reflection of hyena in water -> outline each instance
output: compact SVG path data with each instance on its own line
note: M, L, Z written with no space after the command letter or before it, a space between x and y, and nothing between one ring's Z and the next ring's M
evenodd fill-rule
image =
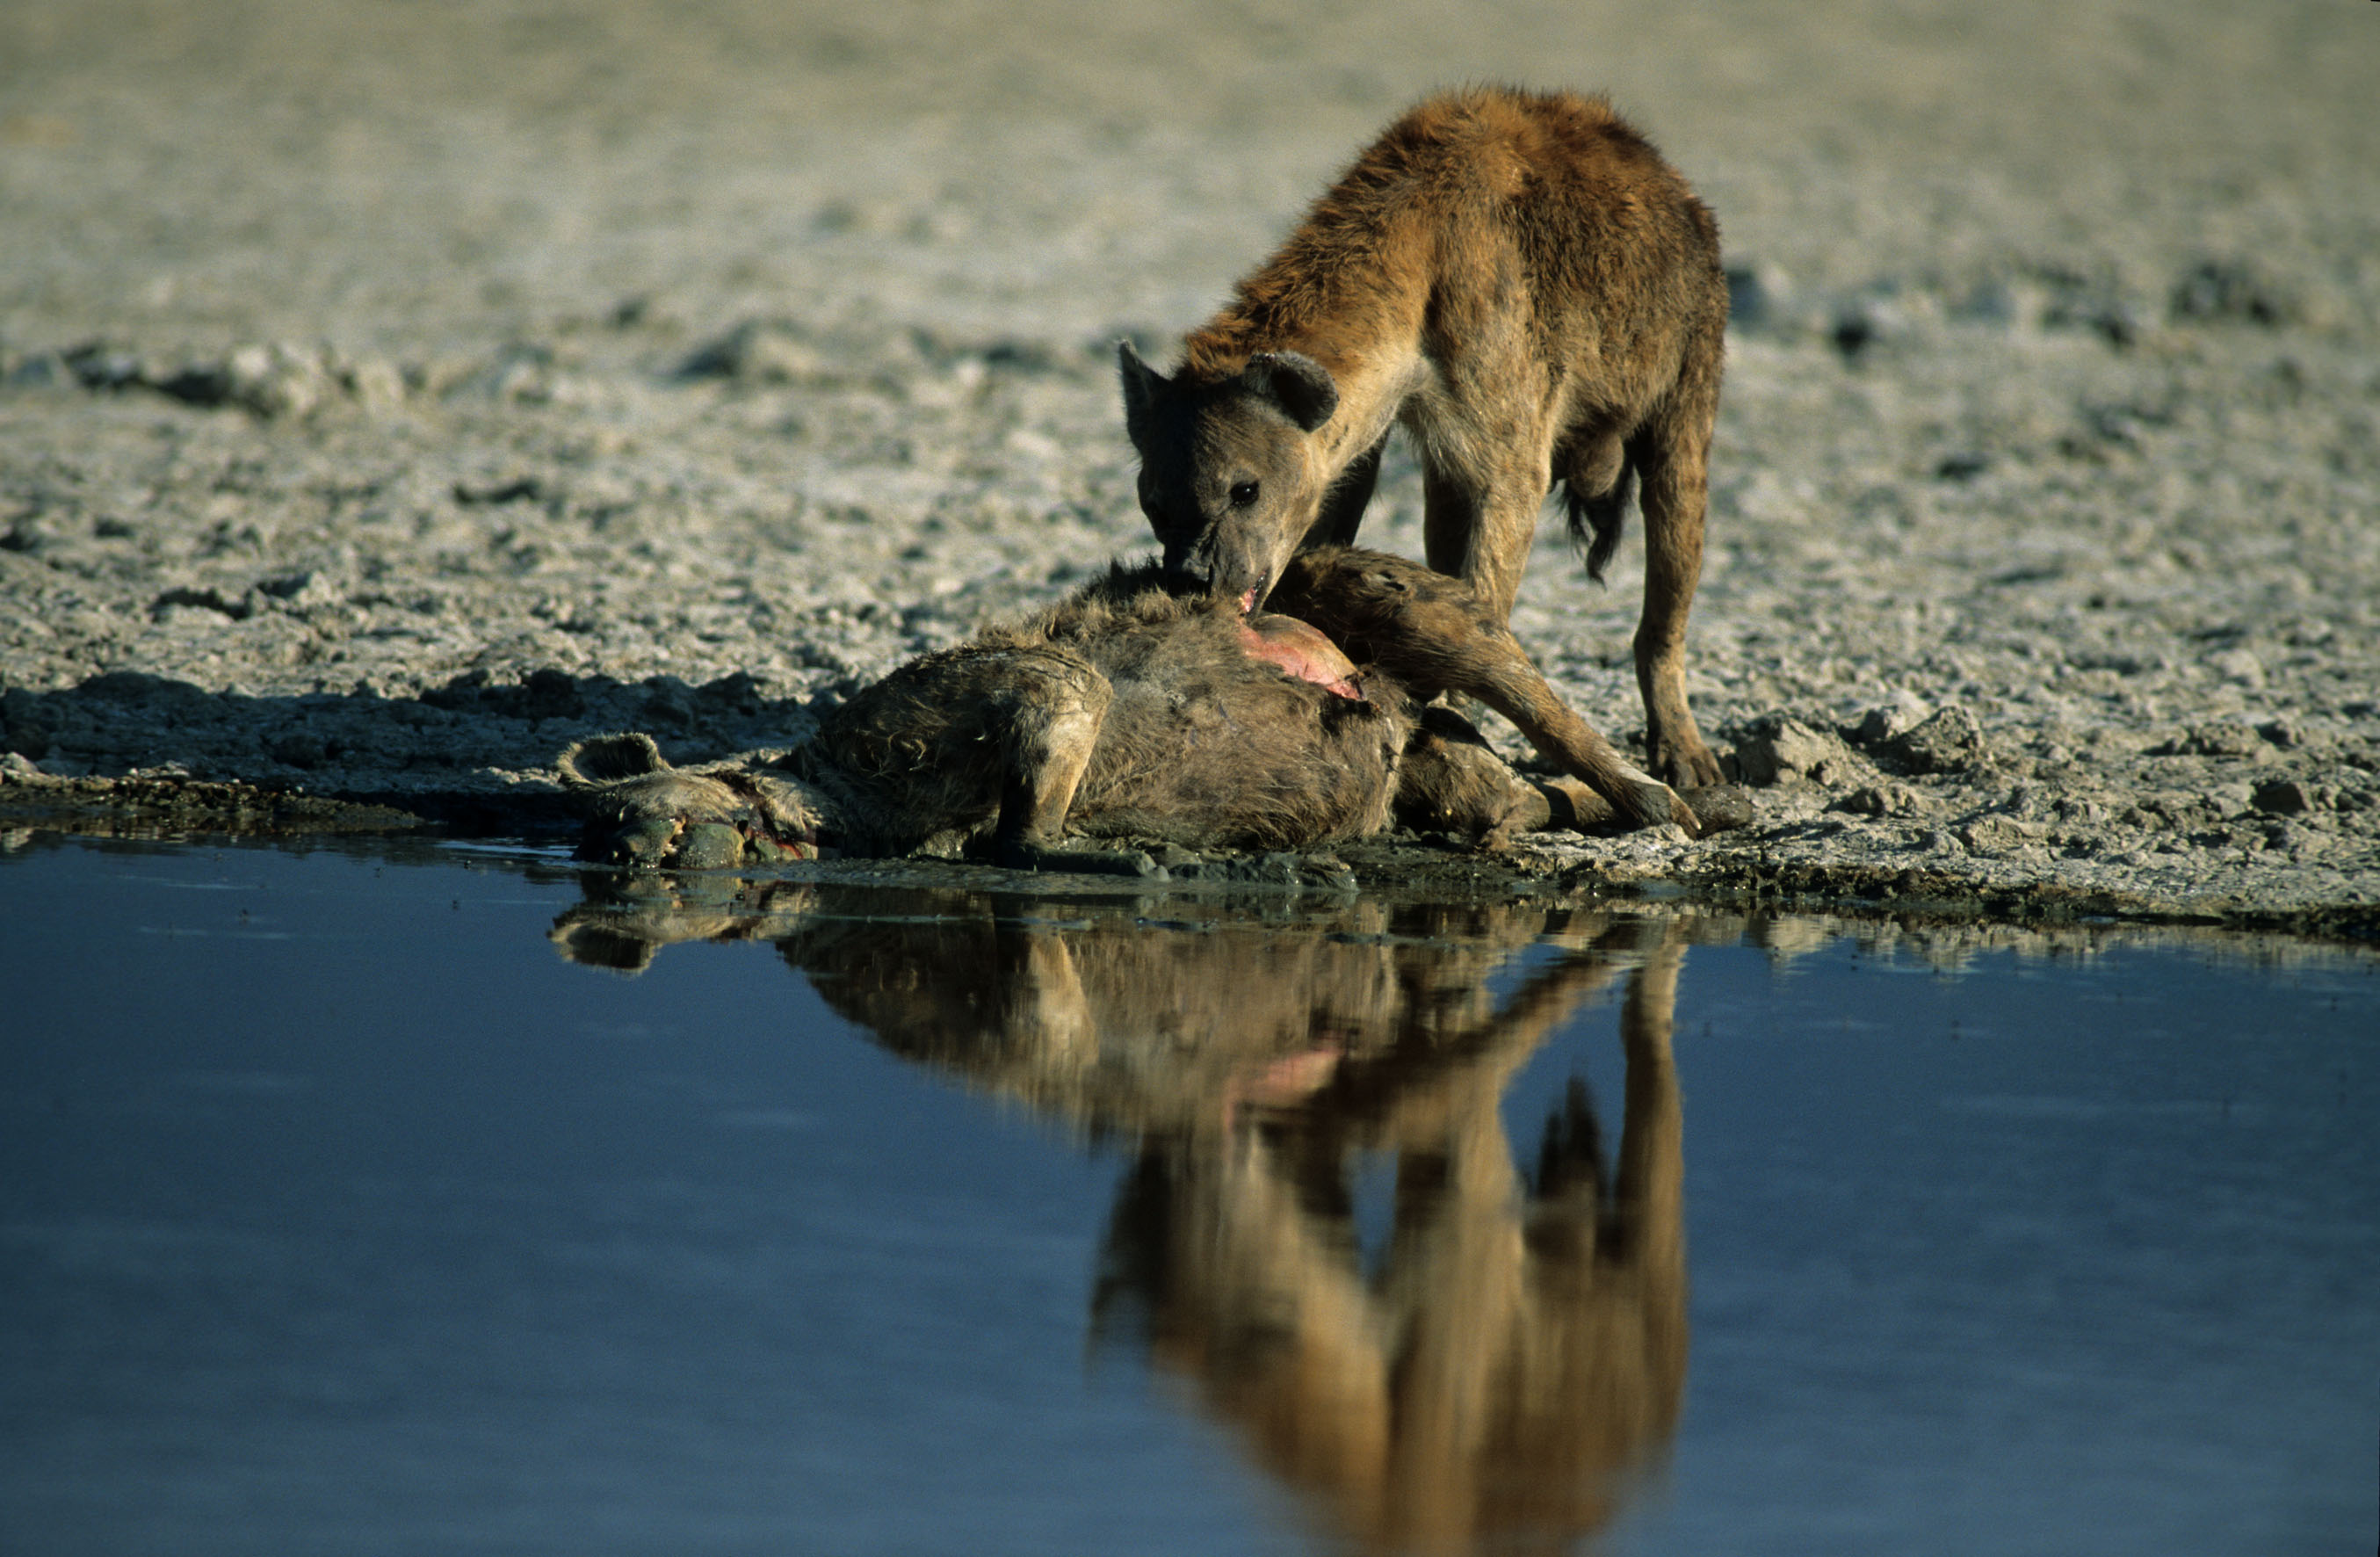
M1708 450L1719 389L1727 299L1715 221L1681 177L1601 100L1477 89L1425 102L1388 128L1216 318L1187 336L1182 363L1169 379L1121 348L1127 427L1143 460L1140 496L1172 571L1224 598L1263 604L1299 546L1354 541L1391 425L1407 428L1424 468L1427 556L1433 568L1474 583L1498 626L1508 620L1546 493L1558 480L1596 578L1613 551L1632 481L1638 486L1648 556L1635 652L1652 772L1682 790L1716 784L1720 773L1690 713L1683 674L1683 634L1701 565ZM1597 785L1621 814L1650 824L1670 815L1643 776Z
M1610 820L1595 786L1609 776L1609 750L1562 704L1507 632L1488 622L1470 587L1394 556L1344 550L1308 557L1282 596L1361 647L1369 667L1360 670L1314 625L1163 590L1151 568L1121 569L1038 617L901 667L826 717L816 739L771 763L683 772L667 764L646 736L616 736L574 745L559 766L591 815L584 853L621 864L732 865L826 844L851 854L951 853L987 834L998 860L1028 869L1154 870L1148 855L1067 841L1142 838L1201 846L1291 848L1376 833L1392 817L1493 844L1517 829ZM1504 712L1573 778L1525 781L1500 761L1458 717L1416 702L1442 691L1476 698ZM1670 815L1694 833L1742 820L1718 805L1704 819L1680 802Z
M1670 1037L1682 944L1621 926L1609 940L1650 945L1645 963L1629 974L1620 1026L1628 1063L1616 1174L1606 1173L1598 1120L1580 1082L1546 1125L1531 1176L1518 1173L1500 1110L1510 1080L1550 1033L1618 972L1614 956L1575 953L1534 975L1475 1032L1450 1024L1396 1057L1354 1053L1299 1077L1299 1093L1263 1107L1244 1137L1219 1143L1148 1133L1111 1226L1096 1319L1136 1319L1154 1363L1193 1385L1202 1406L1237 1429L1258 1464L1318 1502L1362 1551L1556 1551L1610 1519L1633 1470L1658 1457L1676 1429L1688 1347L1682 1203L1682 1113ZM1373 1270L1362 1259L1351 1189L1356 1163L1397 1155L1391 1225Z

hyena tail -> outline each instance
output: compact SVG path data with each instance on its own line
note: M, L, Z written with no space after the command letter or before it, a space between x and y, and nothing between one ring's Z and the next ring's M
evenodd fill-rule
M1573 544L1584 550L1585 568L1592 579L1602 581L1604 568L1617 550L1627 505L1637 482L1637 462L1633 450L1614 439L1610 444L1572 464L1562 479L1569 532Z

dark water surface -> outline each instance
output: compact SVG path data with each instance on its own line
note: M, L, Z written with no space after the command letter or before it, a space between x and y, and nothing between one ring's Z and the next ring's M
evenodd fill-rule
M1211 1552L1358 1550L1792 1553L2370 1553L2380 1390L2380 984L2372 957L2276 943L2078 933L2062 941L1612 908L1345 905L1327 899L1010 895L775 882L615 889L534 854L388 844L288 848L100 844L15 833L0 871L0 1550L8 1552Z

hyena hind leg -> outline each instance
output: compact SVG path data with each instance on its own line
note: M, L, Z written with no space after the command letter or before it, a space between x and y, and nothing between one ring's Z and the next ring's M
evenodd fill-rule
M1699 581L1703 555L1711 417L1706 409L1662 415L1630 444L1631 460L1638 468L1646 553L1643 606L1633 645L1638 679L1645 711L1648 767L1680 789L1698 789L1722 783L1718 761L1702 738L1687 701L1684 645L1687 619Z

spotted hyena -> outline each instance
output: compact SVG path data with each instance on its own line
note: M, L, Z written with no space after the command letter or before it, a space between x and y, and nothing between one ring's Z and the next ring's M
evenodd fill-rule
M1599 99L1479 88L1427 100L1389 127L1216 317L1190 334L1170 377L1120 347L1126 425L1141 457L1140 498L1175 578L1250 607L1264 603L1299 548L1354 541L1391 426L1404 426L1423 466L1428 564L1475 585L1499 624L1508 620L1546 493L1559 482L1590 575L1599 578L1613 551L1632 486L1644 515L1648 564L1635 654L1652 772L1682 790L1716 784L1720 774L1687 706L1682 639L1701 563L1709 445L1719 390L1728 299L1714 217L1649 143ZM1633 779L1604 793L1622 813L1645 823L1668 820L1669 807Z

